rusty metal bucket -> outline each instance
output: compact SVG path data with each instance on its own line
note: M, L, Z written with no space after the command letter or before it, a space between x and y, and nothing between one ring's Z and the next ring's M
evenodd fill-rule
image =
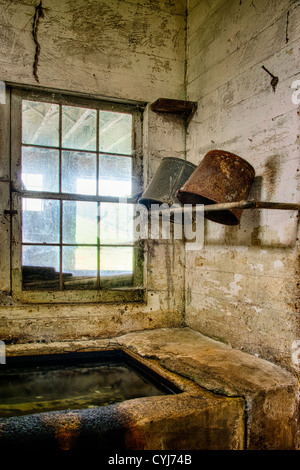
M221 150L213 150L208 152L190 177L182 187L178 190L177 195L178 200L183 204L202 204L206 205L211 204L218 204L246 200L255 176L255 170L247 161L232 153ZM204 212L204 217L215 222L227 225L239 225L242 213L242 209L229 209L225 210L210 212Z
M139 201L139 203L145 206L149 209L151 208L151 204L167 204L170 206L174 204L180 204L179 200L176 197L176 192L188 179L197 167L196 165L181 159L173 157L164 157L150 182Z

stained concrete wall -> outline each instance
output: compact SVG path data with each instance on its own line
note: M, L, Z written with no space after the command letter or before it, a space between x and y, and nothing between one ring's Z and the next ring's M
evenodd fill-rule
M189 0L187 26L187 98L198 102L198 108L188 128L187 141L187 159L198 165L208 150L222 149L235 153L248 161L255 168L256 176L249 198L266 201L299 202L299 104L292 102L293 82L299 79L300 6L298 1L250 0ZM230 227L207 221L205 225L205 244L203 250L187 251L186 282L186 320L188 325L204 334L299 372L299 357L295 351L300 334L299 321L299 238L298 212L288 211L254 210L244 212L239 227ZM263 69L262 65L280 79L274 92L270 84L271 78Z
M184 66L185 0L174 1L170 0L140 1L103 0L89 1L78 0L74 2L70 0L44 0L42 4L44 9L44 17L39 21L38 38L41 47L38 70L39 82L41 86L103 95L116 98L149 101L164 96L176 98L183 95L182 71ZM32 70L35 48L32 36L32 27L35 8L40 2L35 0L17 0L11 1L1 0L1 24L2 36L1 59L1 79L36 85Z
M44 17L39 20L38 35L40 50L37 72L39 83L33 76L35 46L32 35L33 18L38 1L17 1L0 0L1 20L0 80L8 82L87 94L115 99L141 101L149 104L161 97L184 99L185 36L186 2L166 0L149 1L89 0L43 0ZM0 310L0 338L8 342L47 341L76 338L105 337L139 329L178 325L182 322L184 306L184 254L183 245L179 242L148 243L146 247L145 282L147 289L145 304L79 304L75 305L55 304L19 305L10 295L10 219L3 211L9 208L9 150L8 127L9 103L0 106L1 155L0 194L0 237L1 241L0 276L1 303ZM144 180L145 187L158 165L163 156L176 156L183 159L185 152L185 133L181 122L164 118L152 112L147 104L144 116L143 134Z

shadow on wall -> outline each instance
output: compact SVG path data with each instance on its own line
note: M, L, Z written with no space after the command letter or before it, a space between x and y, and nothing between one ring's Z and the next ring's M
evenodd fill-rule
M298 226L299 222L298 217L298 211L285 210L245 209L242 214L239 226L228 226L219 224L206 220L204 228L204 239L206 245L251 246L257 246L263 248L291 248L295 247L297 240ZM259 201L266 199L262 197L263 180L263 176L256 176L247 199Z

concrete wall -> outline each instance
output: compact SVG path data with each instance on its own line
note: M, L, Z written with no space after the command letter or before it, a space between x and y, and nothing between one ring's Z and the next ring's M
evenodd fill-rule
M300 79L299 66L300 7L299 1L253 0L189 0L187 26L187 98L198 102L198 109L189 126L187 137L187 159L197 165L210 149L223 149L237 154L254 165L256 176L249 198L268 201L299 202L299 105L292 103L293 82ZM292 211L255 210L244 212L239 227L230 227L207 221L205 225L205 245L201 251L187 251L186 282L186 320L188 325L204 334L223 341L233 346L299 371L299 367L291 357L300 334L299 321L299 252L298 237L299 229L297 213ZM271 77L262 69L263 65L280 80L274 92L270 84Z
M39 83L33 76L35 46L32 35L33 18L37 1L16 1L0 0L1 21L0 80L8 82L54 89L124 100L135 100L150 103L161 97L183 99L184 92L186 2L166 0L149 1L87 0L43 0L44 16L39 22L38 37L40 52L37 72ZM106 337L139 329L179 325L182 321L184 306L184 251L181 243L149 243L146 247L145 283L147 287L146 302L142 304L91 304L83 305L47 304L19 305L10 295L10 221L3 211L9 208L9 141L7 134L9 103L0 106L0 148L1 152L0 197L0 237L1 241L0 270L0 337L7 342L46 341L77 338ZM185 157L185 132L180 120L170 120L151 112L147 105L144 117L143 140L145 186L153 174L163 156ZM172 259L165 255L176 253Z

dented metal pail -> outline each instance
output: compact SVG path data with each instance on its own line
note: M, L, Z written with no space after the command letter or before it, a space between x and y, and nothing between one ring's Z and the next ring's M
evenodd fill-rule
M197 167L196 165L181 159L173 157L164 157L150 182L139 201L139 203L150 209L152 204L167 204L170 206L174 204L181 204L176 197L176 192L188 179Z
M178 200L183 204L202 204L206 205L211 204L217 204L241 201L247 199L250 190L255 176L255 170L249 163L240 157L232 153L221 150L213 150L208 152L190 177L182 187L178 190L177 195ZM242 209L231 209L211 212L204 212L205 218L226 225L238 225L242 214Z

